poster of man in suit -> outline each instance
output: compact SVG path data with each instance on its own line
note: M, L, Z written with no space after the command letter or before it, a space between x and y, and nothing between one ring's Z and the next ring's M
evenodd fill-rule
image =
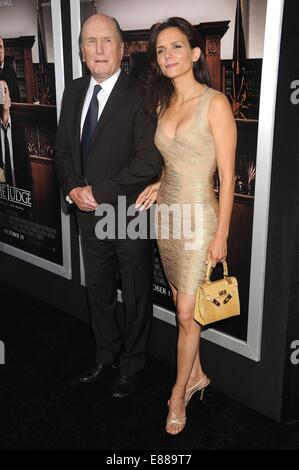
M26 253L27 258L32 255L32 262L35 263L36 257L41 258L39 265L45 260L60 266L63 264L62 249L62 228L60 194L54 170L54 144L57 122L54 55L51 2L25 0L0 5L0 249L13 253L15 248ZM23 17L19 22L21 8ZM48 270L46 262L43 266Z
M28 152L28 148L25 136L25 129L23 123L17 117L12 118L10 111L11 105L11 101L9 89L7 82L0 80L0 93L1 126L0 133L1 137L0 156L0 182L9 184L12 186L30 191L32 188L32 183L31 170Z
M0 35L0 80L6 81L10 94L11 100L15 102L20 102L21 100L19 86L16 72L14 67L14 63L13 59L9 56L5 57L5 51L4 40Z

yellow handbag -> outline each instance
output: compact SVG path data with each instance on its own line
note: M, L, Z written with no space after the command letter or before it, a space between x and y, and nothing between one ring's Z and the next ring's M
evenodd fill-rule
M234 316L240 315L240 306L237 281L235 277L228 276L228 269L226 261L223 261L223 278L212 282L210 278L213 269L211 261L208 265L204 283L197 289L196 296L196 300L194 316L195 320L202 325L205 325Z

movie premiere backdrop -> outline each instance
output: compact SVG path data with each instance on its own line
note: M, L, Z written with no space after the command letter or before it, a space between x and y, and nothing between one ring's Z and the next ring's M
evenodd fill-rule
M0 174L0 249L6 252L63 276L70 277L69 219L61 211L60 192L54 172L54 147L56 128L64 82L60 2L39 0L0 0L0 34L4 47L4 65L0 73L0 80L4 80L8 85L12 104L10 108L10 124L11 140L8 147L5 143L4 131L1 127L2 161L5 165L7 157L6 151L10 153L11 172L2 170ZM0 109L3 113L3 105L0 98Z
M206 339L256 361L260 360L265 267L272 151L280 41L284 0L262 0L255 2L244 0L213 0L207 1L154 0L147 2L136 0L72 0L71 9L73 40L73 74L75 79L86 72L79 59L77 39L82 21L95 12L102 12L117 18L124 31L125 48L122 68L125 73L138 75L147 66L146 51L150 28L154 24L170 16L183 16L196 26L201 36L212 80L212 87L225 93L229 100L235 117L238 133L234 205L228 243L228 272L238 278L241 307L241 315L215 324L210 328L205 328L201 335ZM174 306L171 299L171 293L163 272L157 248L155 248L155 263L153 277L154 316L171 324L176 325ZM220 265L215 271L212 278L220 277L222 273ZM215 193L219 193L219 178L215 176ZM84 268L81 258L81 278L84 285ZM121 301L121 287L119 283L119 298Z

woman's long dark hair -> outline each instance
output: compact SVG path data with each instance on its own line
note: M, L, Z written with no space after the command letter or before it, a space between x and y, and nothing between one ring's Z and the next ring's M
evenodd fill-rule
M155 113L159 106L159 114L161 115L169 105L172 96L174 92L174 87L171 80L163 75L157 62L157 55L156 48L157 38L160 32L168 28L174 27L180 29L183 34L187 37L191 48L199 47L201 50L201 55L198 61L194 63L193 73L196 80L201 83L210 86L210 77L205 58L201 39L196 29L185 19L178 17L172 17L165 21L153 26L149 39L148 50L148 56L150 64L150 70L147 79L146 93L147 95L147 108L150 113Z

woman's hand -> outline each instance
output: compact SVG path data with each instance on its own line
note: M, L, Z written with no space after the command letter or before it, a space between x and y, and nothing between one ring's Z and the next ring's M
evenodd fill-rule
M145 188L139 195L137 199L135 204L135 208L140 210L141 211L145 209L148 209L156 202L159 189L161 184L161 180Z
M215 267L218 262L223 261L224 261L227 255L227 238L225 237L215 236L215 237L211 242L209 246L208 251L206 263L207 265L211 260L212 264L212 267Z

